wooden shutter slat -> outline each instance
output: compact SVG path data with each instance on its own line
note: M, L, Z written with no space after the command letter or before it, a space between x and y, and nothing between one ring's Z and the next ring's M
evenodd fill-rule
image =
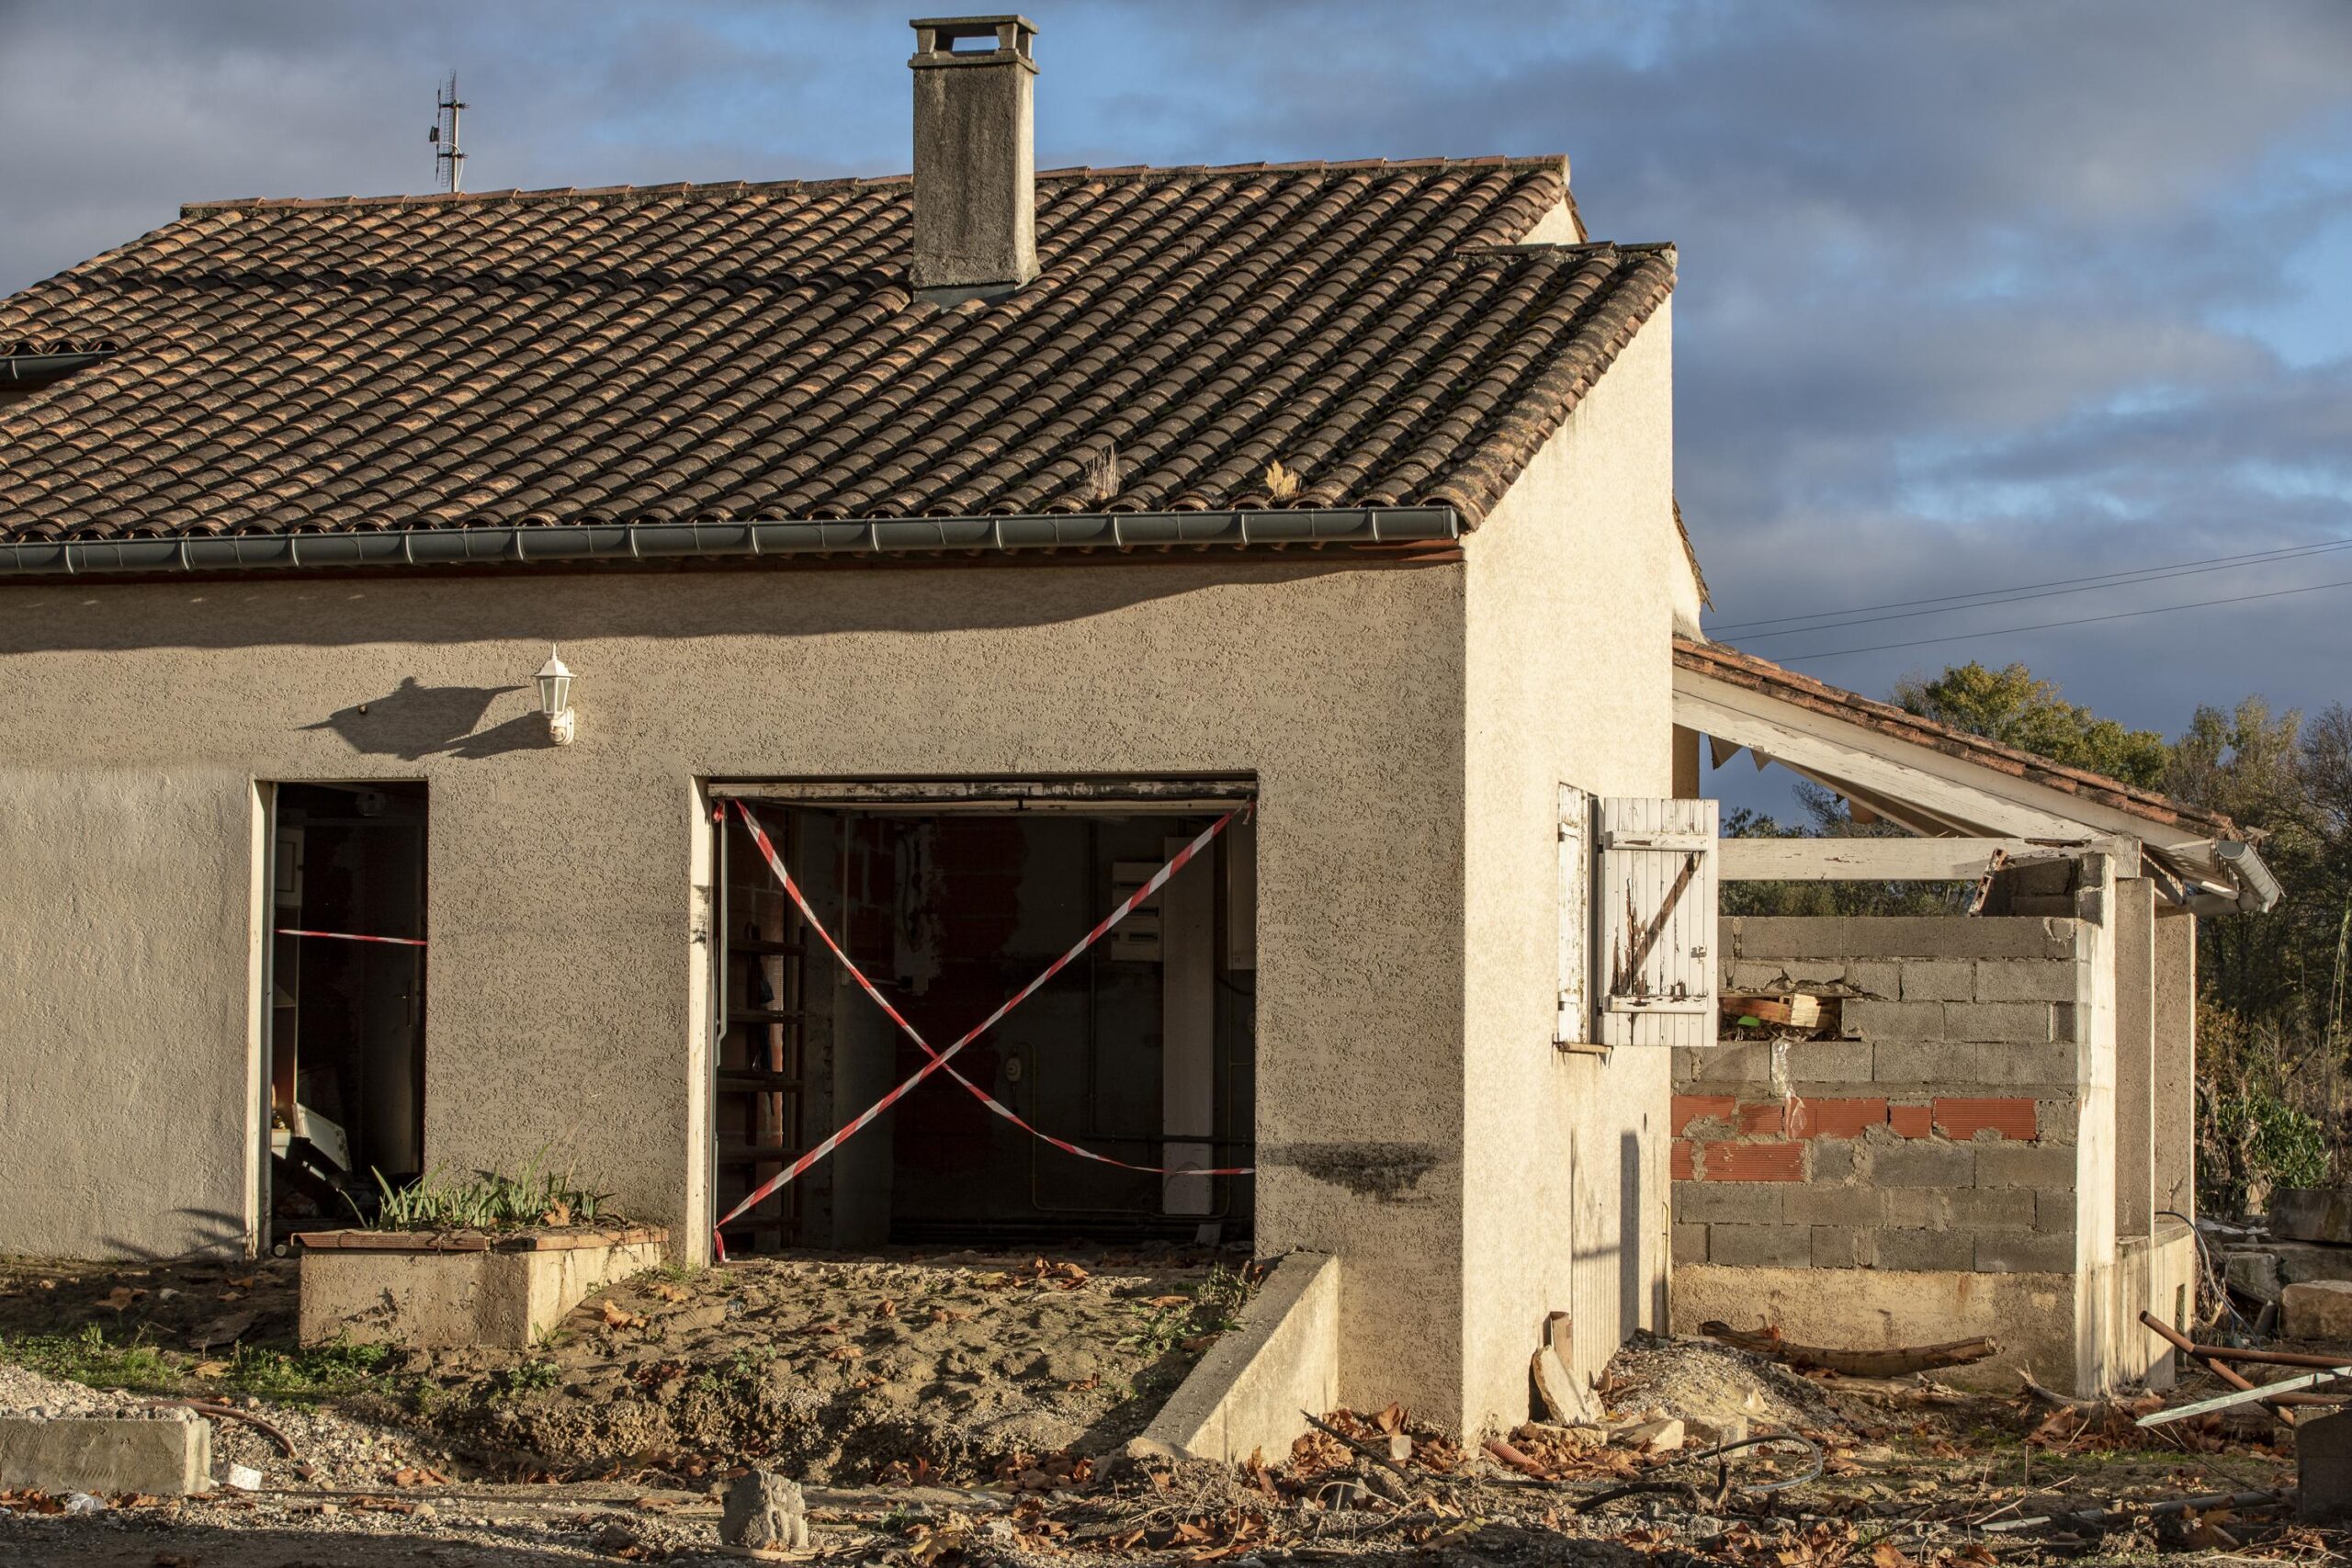
M1716 803L1651 797L1611 797L1599 802L1599 868L1595 885L1597 1032L1603 1044L1712 1044L1715 1027L1713 942L1716 912Z

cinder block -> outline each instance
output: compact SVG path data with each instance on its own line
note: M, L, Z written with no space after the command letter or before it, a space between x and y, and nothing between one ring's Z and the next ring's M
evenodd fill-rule
M2075 921L2063 919L1996 917L1741 917L1737 922L1736 955L1742 959L1802 958L2071 958L2075 949Z
M1844 1139L1821 1138L1813 1141L1810 1170L1811 1179L1814 1184L1832 1184L1846 1181L1854 1174L1856 1160L1853 1142Z
M2037 1043L2052 1042L2052 1009L2050 1004L2025 1002L1994 1003L1954 1002L1945 1004L1940 1037L1953 1041L1999 1043Z
M54 1495L80 1492L103 1496L130 1493L177 1496L208 1491L209 1484L211 1424L202 1419L115 1417L0 1417L0 1487L35 1490Z
M2052 1006L2052 1027L2053 1039L2078 1043L2084 1038L2083 1030L2085 1021L2090 1016L2088 1010L2072 1002L2059 1002Z
M1734 994L1781 993L1791 989L1794 983L1784 965L1775 963L1735 961L1724 979L1725 988Z
M1975 985L1975 964L1967 960L1921 960L1901 965L1900 996L1903 1001L1966 1001L1973 998Z
M1978 1228L2031 1230L2036 1223L2035 1193L2030 1189L1945 1189L1905 1188L1883 1191L1884 1224L1895 1228L1955 1229Z
M1839 1226L1815 1226L1813 1230L1812 1267L1819 1269L1842 1269L1869 1267L1875 1261L1874 1249L1869 1245L1876 1234L1871 1230Z
M1976 1183L1984 1188L2016 1187L2072 1190L2075 1179L2076 1154L2073 1145L1990 1144L1976 1149Z
M2073 1272L2075 1266L2075 1238L2071 1235L2044 1235L2038 1232L1986 1233L1975 1236L1974 1269L1987 1272Z
M1872 1232L1870 1239L1876 1269L1906 1270L1967 1270L1975 1267L1974 1237L1968 1232L1889 1228Z
M1973 999L1982 1002L2042 1001L2054 1003L2074 1001L2076 995L2077 968L2072 962L2042 960L1984 960L1975 964Z
M2075 1082L2076 1053L2072 1044L1882 1041L1875 1045L1873 1077L1878 1083L1922 1091L1948 1093L1972 1087L2062 1086L2071 1090Z
M1787 1188L1782 1206L1784 1220L1793 1224L1871 1228L1891 1222L1885 1219L1882 1211L1894 1195L1868 1183L1825 1184L1815 1182Z
M1778 1224L1782 1216L1782 1195L1788 1189L1781 1184L1695 1182L1676 1184L1672 1197L1672 1214L1676 1224Z
M1792 1042L1787 1048L1787 1074L1792 1086L1836 1086L1869 1084L1873 1071L1873 1047L1867 1040L1843 1039Z
M1708 1262L1708 1227L1703 1224L1677 1223L1671 1226L1672 1258L1677 1264Z
M2056 1190L2035 1189L2035 1230L2045 1234L2072 1235L2077 1230L2077 1195L2073 1190Z
M1705 1047L1676 1049L1676 1084L1684 1089L1769 1082L1771 1067L1771 1048L1769 1042L1745 1042Z
M1812 1231L1807 1225L1768 1225L1713 1224L1709 1227L1709 1260L1712 1264L1750 1267L1810 1267L1812 1255Z
M1886 1188L1929 1188L1973 1187L1974 1180L1974 1148L1968 1145L1925 1142L1908 1142L1875 1149L1871 1159L1871 1179Z
M1841 1021L1844 1034L1863 1040L1941 1041L1946 1027L1945 1004L1935 1002L1855 1000L1843 1004Z
M1900 999L1902 966L1897 962L1880 960L1861 960L1848 963L1844 969L1845 982L1849 987L1876 999L1892 1000Z

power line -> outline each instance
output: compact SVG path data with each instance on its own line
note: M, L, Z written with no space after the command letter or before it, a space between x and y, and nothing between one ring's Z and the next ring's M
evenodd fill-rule
M2277 598L2335 588L2352 587L2350 579L2280 590L2174 604L1985 631L1953 634L1872 646L1783 655L1785 659L1799 660L1927 646L1955 640L1970 640L2136 617L2209 606Z
M2079 577L2041 581L1956 594L1848 607L1844 609L1720 624L1712 629L1722 632L1742 631L1801 621L1822 620L1878 611L1954 604L1964 599L1997 602L2000 596L2078 584L2125 583L2136 580L2153 580L2154 574L2183 572L2188 570L2295 558L2352 545L2352 537L2310 544ZM1793 629L1829 629L1821 626Z
M2262 560L2164 570L2154 569L2122 581L2075 587L2052 587L2031 592L2011 592L1941 608L1894 611L1880 615L1853 615L1845 619L1753 634L1753 639L1769 639L1940 614L1953 614L1988 606L2132 586L2180 577L2303 559L2307 555L2352 548L2352 540L2341 543L2306 547L2305 554L2276 557Z

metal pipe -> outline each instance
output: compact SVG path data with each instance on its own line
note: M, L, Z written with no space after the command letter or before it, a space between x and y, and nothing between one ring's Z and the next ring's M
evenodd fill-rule
M518 565L748 557L888 558L929 554L998 555L1057 550L1216 549L1442 542L1461 537L1460 520L1452 506L1303 509L820 522L770 521L552 525L0 543L0 577L455 566Z

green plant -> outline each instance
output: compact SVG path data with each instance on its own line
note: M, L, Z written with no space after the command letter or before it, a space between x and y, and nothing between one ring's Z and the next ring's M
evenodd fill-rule
M370 1228L393 1231L468 1229L487 1230L585 1224L614 1216L609 1195L572 1185L570 1172L560 1177L544 1165L545 1150L514 1176L481 1169L463 1182L450 1182L436 1170L410 1185L395 1189L379 1170L370 1170L379 1190L379 1202Z
M1119 1340L1120 1345L1156 1359L1180 1349L1204 1348L1194 1342L1227 1332L1238 1325L1238 1314L1257 1291L1257 1282L1245 1271L1216 1265L1182 1303L1140 1303L1136 1309L1142 1322Z
M141 1393L176 1393L182 1387L183 1376L160 1350L136 1337L124 1343L109 1342L99 1325L88 1324L75 1334L35 1335L0 1342L0 1356L43 1374L99 1388L123 1389Z
M293 1401L318 1400L343 1395L378 1383L386 1378L392 1354L390 1347L338 1341L287 1353L241 1343L235 1349L221 1382L238 1393Z
M504 1374L503 1386L506 1391L515 1393L543 1393L556 1388L562 1381L561 1370L552 1361L535 1359L518 1363Z

